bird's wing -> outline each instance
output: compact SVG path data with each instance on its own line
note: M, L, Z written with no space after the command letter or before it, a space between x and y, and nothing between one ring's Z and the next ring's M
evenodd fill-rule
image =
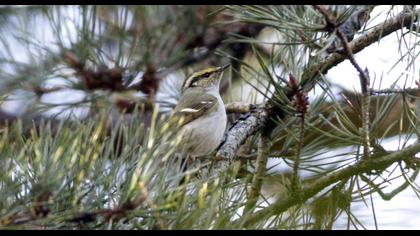
M196 119L206 113L211 111L217 107L217 99L215 96L198 91L194 91L187 94L184 94L178 103L179 104L175 107L173 117L177 118L180 124L178 124L182 126ZM192 100L189 98L193 97L196 99Z

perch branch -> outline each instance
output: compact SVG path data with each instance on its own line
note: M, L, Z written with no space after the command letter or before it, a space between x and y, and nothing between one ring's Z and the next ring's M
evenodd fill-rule
M226 111L228 113L242 113L244 114L252 111L257 107L255 106L257 105L248 103L240 102L233 102L225 105Z
M215 156L215 160L232 160L241 144L245 142L246 138L250 136L260 129L265 122L268 116L267 110L263 107L258 107L254 111L247 114L237 120L229 130L226 138L219 148Z

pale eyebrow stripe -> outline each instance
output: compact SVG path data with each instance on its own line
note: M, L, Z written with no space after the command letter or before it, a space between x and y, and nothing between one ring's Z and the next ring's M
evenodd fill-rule
M218 71L216 70L212 70L214 71L206 71L196 75L193 77L190 76L189 78L185 80L182 87L184 88L187 84L189 88L195 81L196 81L203 77L204 74L209 73L210 75Z
M217 71L211 71L209 72L204 72L200 74L197 75L191 79L191 83L190 84L194 83L197 79L198 80L204 76L204 74L208 74L207 73L210 75L216 72Z

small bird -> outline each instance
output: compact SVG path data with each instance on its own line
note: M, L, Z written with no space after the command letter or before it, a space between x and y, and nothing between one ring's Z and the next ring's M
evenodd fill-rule
M215 150L222 141L226 127L227 119L224 103L220 95L219 90L220 81L224 70L228 68L229 64L223 66L204 69L194 73L184 81L182 88L181 96L178 103L174 109L173 117L179 118L180 132L182 132L182 141L189 157L192 158L206 155Z

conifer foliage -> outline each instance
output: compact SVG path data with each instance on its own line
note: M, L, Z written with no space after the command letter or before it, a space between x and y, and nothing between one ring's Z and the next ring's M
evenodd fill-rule
M320 5L254 6L3 6L0 11L0 229L333 229L339 218L345 218L349 229L365 227L353 211L352 204L360 200L374 210L373 195L389 200L408 188L420 197L420 188L415 181L419 171L420 159L416 156L420 151L418 122L419 70L419 28L420 10L413 6L326 6ZM216 150L207 156L198 158L186 168L175 168L183 164L178 148L184 140L168 125L167 118L180 95L182 82L192 71L230 63L231 67L224 75L220 88L229 118L224 140ZM376 68L359 63L357 54L366 48L397 33L399 53L390 71L403 67L400 78L381 76L370 72ZM359 83L358 93L333 84L326 75L333 67L349 61ZM398 147L390 148L384 144L391 138L400 140ZM393 82L390 87L375 86L383 80ZM407 80L407 87L397 87L400 80ZM388 16L378 21L381 13Z

